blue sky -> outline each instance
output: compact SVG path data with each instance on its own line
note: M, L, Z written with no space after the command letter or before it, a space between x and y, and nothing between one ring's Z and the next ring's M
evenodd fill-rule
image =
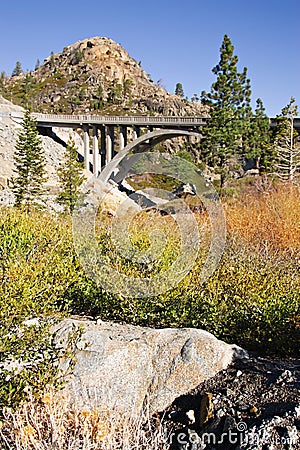
M21 61L23 69L33 69L38 58L42 61L52 52L62 51L63 47L81 39L96 36L109 37L124 46L131 56L141 62L142 66L151 76L154 81L162 80L162 84L168 91L173 93L177 82L182 83L185 94L189 97L204 90L209 90L214 77L210 69L219 61L219 49L225 32L229 35L235 47L235 51L239 58L240 71L246 65L252 85L253 105L257 97L261 97L270 116L277 115L293 95L296 99L296 103L300 106L300 0L204 0L172 0L121 0L57 1L45 2L34 0L22 1L16 0L8 2L1 2L0 11L0 70L10 74L17 60Z

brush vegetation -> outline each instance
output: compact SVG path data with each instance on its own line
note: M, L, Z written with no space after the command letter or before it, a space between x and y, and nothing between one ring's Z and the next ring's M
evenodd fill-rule
M4 424L9 427L14 409L18 411L17 425L13 427L13 433L21 433L10 448L48 448L37 445L35 439L54 439L45 415L45 406L40 402L50 385L59 388L65 376L58 368L60 358L67 356L72 359L74 344L79 337L75 333L71 336L67 354L55 347L48 328L63 317L74 314L88 315L102 319L153 327L198 327L214 333L217 337L252 350L280 355L299 355L300 329L299 309L300 287L299 261L300 227L299 186L280 184L267 190L258 190L252 186L236 189L237 195L227 197L223 202L227 220L227 245L221 261L211 278L200 286L198 280L207 251L210 236L206 211L195 214L205 243L191 272L172 290L153 298L140 299L128 298L105 292L86 276L78 261L73 246L70 216L55 215L42 211L0 208L1 319L0 340L1 369L0 376L0 402L2 413L2 441L12 430L5 432ZM135 276L152 275L171 266L172 257L176 259L179 235L174 220L168 216L160 216L158 212L153 212L153 222L141 214L131 228L133 245L144 251L149 245L149 223L154 222L157 228L158 221L167 236L165 250L151 271L115 253L107 228L112 219L100 211L97 226L99 248L109 263L128 275ZM18 405L25 404L29 395L33 400L29 402L44 418L33 423ZM80 417L59 418L66 430L74 422L91 431L92 424L84 425ZM78 428L72 435L78 444L76 449L113 448L99 443L82 445L75 434L81 432ZM61 432L57 439L65 439L65 443L52 448L67 449L67 433ZM23 444L18 444L21 435Z

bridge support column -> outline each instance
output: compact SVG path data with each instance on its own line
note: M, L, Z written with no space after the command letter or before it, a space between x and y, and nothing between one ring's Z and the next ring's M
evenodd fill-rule
M93 172L95 176L98 176L99 172L99 151L98 134L98 130L96 126L93 126Z
M110 162L114 155L114 128L113 126L109 126L107 127L106 142L106 164Z
M140 137L141 133L141 131L140 126L134 126L133 139L134 140L135 140ZM139 152L139 148L141 147L137 146L136 151Z
M89 170L89 158L90 150L89 145L90 147L89 136L89 129L88 125L84 125L83 130L84 134L83 138L84 146L84 150L83 154L84 158L84 168L87 170Z
M121 126L120 129L120 133L119 137L120 143L119 151L123 149L127 144L127 127L125 126Z
M140 138L140 127L138 126L134 126L134 136L133 134L134 140L138 138L139 136Z
M100 149L100 159L101 169L105 166L106 162L106 129L104 125L101 125L100 128L100 142L101 140Z

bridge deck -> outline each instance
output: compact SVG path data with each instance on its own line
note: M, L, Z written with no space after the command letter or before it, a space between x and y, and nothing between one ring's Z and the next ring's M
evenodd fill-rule
M32 113L32 115L37 121L39 125L51 126L71 126L76 125L81 126L85 124L88 125L124 125L131 126L135 125L140 126L184 126L189 127L205 125L206 121L205 118L199 117L162 116L111 116L89 115L64 115L48 114ZM8 114L0 113L1 116L10 117L16 119L22 119L23 115L18 113Z
M207 118L203 117L192 117L170 116L111 116L89 115L63 115L49 114L33 113L32 115L37 121L39 126L52 127L50 126L73 127L87 125L94 126L100 125L133 126L152 126L163 127L168 126L189 128L203 126L206 124ZM5 117L10 117L16 120L22 120L24 114L20 113L4 113L0 112L0 116ZM294 128L300 131L300 118L298 117L294 119ZM276 127L276 118L269 118L271 128Z
M83 115L63 115L41 114L33 114L37 121L42 122L55 122L57 121L62 123L69 122L81 124L86 123L109 125L161 125L205 125L205 119L201 117L190 117L168 116L113 116Z

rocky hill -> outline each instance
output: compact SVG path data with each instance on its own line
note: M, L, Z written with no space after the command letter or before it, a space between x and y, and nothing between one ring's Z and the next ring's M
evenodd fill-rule
M128 114L199 115L205 114L205 108L198 102L190 102L178 96L167 93L164 88L154 83L149 74L144 71L139 63L131 57L123 47L109 38L93 37L65 47L61 53L52 54L34 71L3 79L0 86L0 93L6 98L23 107L30 106L33 110L41 112L66 113L75 113L116 114L121 115Z

